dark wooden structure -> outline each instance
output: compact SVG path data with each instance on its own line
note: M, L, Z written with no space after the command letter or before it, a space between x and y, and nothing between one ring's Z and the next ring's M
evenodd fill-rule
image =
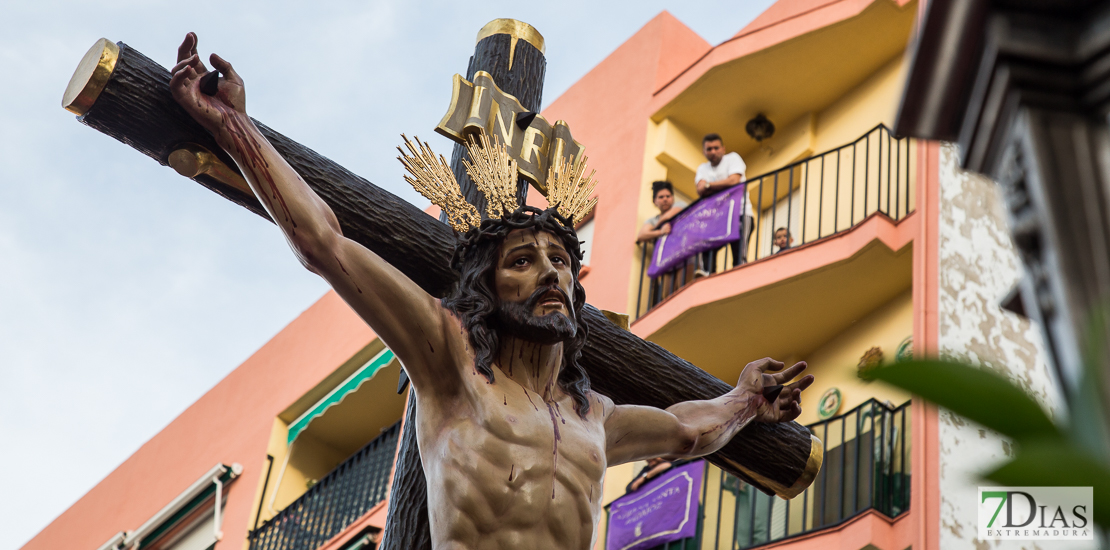
M530 25L512 20L495 20L485 27L480 34L466 72L466 80L473 82L476 72L483 71L489 73L502 91L516 97L525 108L533 112L538 112L541 106L546 64L542 38ZM463 159L470 159L463 144L455 144L451 161L454 174L468 202L474 205L482 217L486 218L486 198L471 181L462 163ZM511 23L516 23L515 27L525 27L536 36L531 40L522 39L515 35L496 31L511 31L519 29L507 28ZM518 204L525 204L529 184L522 178L518 178ZM441 221L446 222L445 215L441 215Z
M962 167L990 176L1002 186L1010 216L1012 236L1025 266L1025 276L1003 306L1027 316L1042 327L1048 350L1072 411L1070 418L1097 455L1110 456L1106 408L1098 415L1090 407L1099 401L1110 404L1110 241L1110 35L1110 2L1089 0L932 0L927 6L914 43L913 60L895 130L900 134L958 143Z
M324 157L255 121L264 136L335 212L345 235L380 255L432 295L443 296L457 278L448 265L455 241L451 229L404 201ZM84 86L83 97L91 97L79 110L81 123L112 136L166 166L171 155L184 149L205 150L224 163L223 172L237 174L236 166L206 131L175 103L168 89L170 74L165 68L121 42L113 60L106 49L100 60L108 73L75 74L75 79L88 77L88 82L71 82L71 88ZM662 348L617 327L597 309L587 304L584 316L591 335L580 362L588 371L594 388L620 404L639 404L664 408L681 401L717 397L732 387ZM790 497L803 491L816 475L822 460L821 444L802 426L794 422L772 425L757 423L746 428L727 446L708 460L769 493ZM427 532L426 489L412 430L404 430L389 512L390 529L382 548L431 548ZM469 70L491 72L505 91L518 95L527 108L538 108L544 60L542 53L523 40L517 42L511 70L503 54L511 42L507 36L495 34L479 42ZM270 219L256 199L239 186L204 172L191 177L198 183L259 215Z

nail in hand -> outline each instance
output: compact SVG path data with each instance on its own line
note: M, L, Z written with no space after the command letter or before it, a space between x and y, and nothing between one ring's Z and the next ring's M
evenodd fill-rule
M203 94L210 96L214 96L218 91L218 79L219 75L218 71L213 70L202 77L200 81L200 89Z
M779 384L763 388L762 393L763 397L769 402L774 402L778 397L781 393L784 387L783 385Z

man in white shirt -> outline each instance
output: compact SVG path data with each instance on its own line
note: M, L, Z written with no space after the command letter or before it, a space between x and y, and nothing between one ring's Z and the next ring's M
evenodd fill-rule
M726 153L721 137L714 132L703 137L703 152L708 162L701 164L696 171L695 179L698 196L707 196L745 181L746 164L736 152ZM746 193L743 196L741 239L730 244L733 259L732 266L740 265L746 261L748 242L752 233L753 219L751 205ZM714 272L716 268L716 251L709 251L702 255L704 269L709 272Z

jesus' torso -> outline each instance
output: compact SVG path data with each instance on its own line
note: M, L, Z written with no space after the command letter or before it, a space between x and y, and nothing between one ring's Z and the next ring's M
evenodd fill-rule
M604 417L613 406L609 400L590 392L590 411L584 418L574 410L574 400L554 383L531 372L522 372L520 361L495 361L493 383L475 369L469 346L449 352L461 372L460 391L450 400L417 399L417 434L424 472L427 479L432 542L436 550L469 548L584 549L591 547L595 526L601 511L601 486L606 467Z

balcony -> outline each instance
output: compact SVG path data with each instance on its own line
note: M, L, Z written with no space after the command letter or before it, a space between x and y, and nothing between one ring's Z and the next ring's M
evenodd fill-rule
M696 538L674 541L658 548L664 550L695 548L706 550L742 550L787 540L821 536L846 529L865 529L876 526L858 525L871 514L880 517L878 529L893 531L895 522L909 509L911 471L910 466L909 401L895 408L871 399L842 415L806 427L826 444L822 470L810 487L797 497L789 501L766 495L707 462L700 499L700 516ZM818 545L832 549L840 547L833 540ZM890 535L881 533L864 537Z
M383 432L313 485L310 489L275 516L249 534L250 550L311 550L319 547L364 515L387 497L400 426L398 422Z
M775 230L785 227L793 241L791 249L831 238L850 230L877 215L896 221L904 219L916 209L916 162L912 139L895 137L885 125L880 124L856 140L826 152L803 159L769 173L749 179L742 201L752 201L754 225L751 229L741 227L741 241L747 241L747 252L740 262L733 261L735 242L688 258L679 266L653 277L647 276L654 244L641 244L641 264L635 317L639 318L703 274L718 273L767 258L781 252L773 243ZM743 213L743 203L737 209ZM674 219L677 223L684 213Z

